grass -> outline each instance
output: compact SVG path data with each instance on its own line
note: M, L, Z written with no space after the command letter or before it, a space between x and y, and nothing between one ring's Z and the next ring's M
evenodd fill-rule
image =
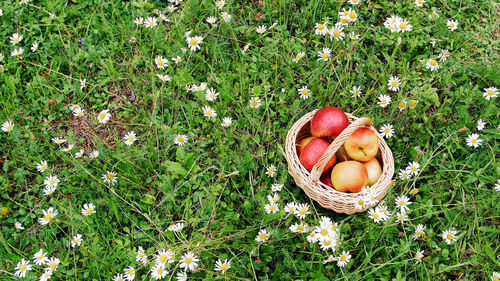
M9 133L0 133L1 196L0 269L3 280L16 280L14 267L22 258L29 260L40 248L62 261L50 280L110 280L130 265L137 269L136 280L149 280L155 252L166 247L176 252L175 264L168 264L166 280L175 280L182 254L191 251L199 257L198 270L187 273L190 280L486 280L500 270L499 193L493 188L500 176L498 98L484 99L483 88L500 86L498 4L493 1L428 1L420 8L412 1L394 2L364 1L357 7L341 1L228 1L223 9L216 9L214 1L187 1L179 3L177 11L168 14L166 1L37 1L22 5L17 1L2 1L0 53L4 55L0 77L0 122L12 120L16 127ZM308 111L328 105L336 106L357 116L369 116L376 127L392 123L395 134L386 140L394 155L396 172L414 161L420 163L421 174L406 181L396 177L384 201L393 215L385 222L375 223L364 213L348 216L324 209L309 199L288 174L283 148L285 136L292 124ZM318 225L320 216L327 216L339 224L340 244L336 252L320 250L319 245L306 242L306 234L294 234L287 228L300 220L283 211L286 202L310 203L312 213L304 221L313 226ZM341 42L314 34L314 24L328 21L330 27L339 20L338 12L351 7L358 12L358 20L345 28L346 36ZM408 19L413 26L412 32L392 33L382 25L391 14ZM267 214L264 208L273 183L283 183L278 213ZM406 223L397 223L394 199L407 194L412 202ZM187 92L185 86L205 82L221 94L210 103L202 92ZM135 25L133 18L155 16L162 11L171 22L159 21L153 29ZM419 60L437 57L443 48L452 54L432 73ZM45 176L56 174L61 181L53 195L43 195ZM197 52L186 51L185 31L204 38ZM329 255L337 256L348 250L353 257L345 267L338 267L336 262L322 264ZM60 213L46 226L37 221L50 206ZM59 151L65 146L52 143L52 137L63 137L76 146L71 153ZM231 267L225 275L213 270L218 259L231 259ZM400 91L388 91L387 82L393 74L403 79ZM454 228L458 233L457 241L449 245L441 238L443 231ZM483 141L477 149L466 145L466 137L477 132ZM116 185L105 184L100 176L109 170L118 173ZM95 203L96 213L86 218L79 213L84 203ZM147 266L135 261L136 251L141 245L149 257ZM96 115L107 108L113 117L107 124L98 124ZM72 116L69 105L77 104L86 110L84 119ZM261 244L254 239L261 228L270 231L270 240ZM131 147L124 144L123 136L133 129L138 139ZM414 241L412 237L418 224L426 225L425 237ZM37 280L44 270L41 265L26 274L27 280ZM326 62L317 60L320 49L332 48L331 58ZM159 55L169 60L168 68L157 70L154 59ZM380 94L390 95L393 102L383 109L377 103ZM397 109L401 100L418 100L416 108ZM202 106L215 108L218 117L211 119L203 116ZM166 230L170 224L185 221L185 229L176 233ZM185 146L174 145L174 137L183 133L189 138ZM300 99L298 89L306 86L313 92L309 99ZM75 234L82 234L83 243L73 249L69 243ZM25 37L15 47L8 42L14 32ZM261 98L262 106L255 110L248 105L251 97ZM450 18L459 21L458 30L450 31L445 25ZM34 166L42 160L48 161L48 169L40 174ZM354 99L348 91L359 85L364 93ZM235 121L226 129L219 124L226 115ZM264 173L269 165L277 166L276 176L270 177ZM9 54L21 46L25 50L20 60ZM255 26L276 26L262 34L255 33ZM172 81L163 83L155 75L159 73L171 75ZM233 15L230 23L222 22L221 10ZM204 20L210 15L218 18L214 28ZM424 259L416 264L415 251L424 250ZM301 50L307 55L297 63L291 60ZM427 19L433 8L441 15L437 20ZM476 128L479 118L488 124L480 133ZM101 152L95 160L86 156L93 150ZM74 158L74 154L84 148L86 157ZM361 37L351 41L347 33L353 31ZM40 48L34 53L28 49L37 41ZM176 64L169 59L181 55L182 61ZM15 229L14 222L21 222L25 230ZM87 81L86 87L80 90L80 78Z

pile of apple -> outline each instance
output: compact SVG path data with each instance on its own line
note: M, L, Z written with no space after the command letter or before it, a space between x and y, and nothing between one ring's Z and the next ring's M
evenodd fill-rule
M352 134L347 139L325 166L324 171L320 179L323 183L341 192L360 192L363 187L372 185L376 183L382 173L381 165L375 157L379 148L379 142L378 138L374 132L368 128L359 128ZM297 145L297 154L302 165L310 172L313 168L330 144L349 124L348 118L342 110L336 107L324 107L317 111L313 117L310 124L310 130L311 136L300 141Z

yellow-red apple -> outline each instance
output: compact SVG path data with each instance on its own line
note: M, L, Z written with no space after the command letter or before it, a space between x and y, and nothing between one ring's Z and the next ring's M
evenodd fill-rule
M329 145L327 141L321 138L314 138L305 146L301 153L299 157L300 163L310 172L314 166L327 149ZM334 154L333 157L329 160L325 166L324 171L328 171L328 169L334 165L336 161L336 157Z
M331 136L336 137L349 125L349 121L345 113L340 109L336 107L323 107L315 113L311 121L310 129L312 136L317 137L324 137Z
M341 162L351 160L353 159L350 157L349 156L345 150L344 145L340 146L336 153L337 161L337 162Z
M379 147L379 141L376 134L368 128L359 128L345 140L344 146L345 150L350 157L355 160L362 161L368 161L376 155L378 151Z
M365 167L367 169L368 175L368 185L370 186L376 183L381 175L382 174L382 170L378 160L375 157L370 160L362 163Z
M331 178L332 184L334 188L338 191L345 192L349 191L352 192L360 192L363 187L367 185L368 181L368 173L364 165L359 162L355 161L345 161L339 163L332 168Z
M331 180L331 171L329 171L325 173L320 177L320 181L324 184L332 188L333 188L333 186Z
M297 152L297 154L300 158L300 155L305 146L313 139L315 138L313 137L308 137L304 139L299 142L296 146Z

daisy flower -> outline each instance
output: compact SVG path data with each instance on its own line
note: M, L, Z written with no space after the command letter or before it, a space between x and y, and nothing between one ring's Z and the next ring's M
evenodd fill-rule
M391 97L387 95L380 95L378 98L379 101L376 103L378 104L383 108L387 107L390 103L391 101Z
M199 265L195 262L199 261L192 252L187 252L182 256L180 261L179 262L179 267L185 269L185 270L189 269L190 271L194 271L198 266Z
M311 213L309 209L310 208L308 204L307 203L303 203L297 205L294 211L294 214L301 219L305 219L306 216Z
M191 91L196 92L200 92L205 91L206 87L207 87L207 83L206 82L202 82L202 83L199 84L201 85L197 85L193 84L191 87Z
M68 146L64 148L61 149L62 152L69 152L74 148L74 144L68 144Z
M84 216L89 216L97 212L95 210L95 205L91 203L87 204L84 204L82 209L81 210L81 214Z
M442 237L444 241L448 244L450 244L457 241L457 231L453 230L446 230L442 233Z
M308 99L311 94L311 91L306 87L308 86L305 86L303 87L298 90L301 98L304 99Z
M149 17L145 20L144 24L146 28L152 28L156 26L157 24L157 18L153 17Z
M343 267L349 262L351 258L351 255L348 250L348 252L343 251L341 255L340 256L336 258L337 264L339 267Z
M282 190L283 186L283 184L272 184L271 186L271 190L274 192L278 192Z
M335 251L335 250L337 246L337 241L335 238L331 237L324 237L326 238L322 239L319 241L320 247L322 250L326 251L330 250Z
M269 204L267 204L265 205L265 209L267 214L274 213L278 212L279 211L279 207L278 207L277 203L273 202Z
M390 90L395 92L399 90L400 89L401 79L396 76L391 76L387 84Z
M337 24L334 27L329 30L330 40L336 39L335 40L337 41L342 40L345 35L343 31L343 27L341 25Z
M167 65L168 67L168 61L164 58L161 56L157 56L155 59L155 63L157 67L157 68L162 69L166 67Z
M291 60L296 63L300 60L305 56L305 52L300 52L295 56L296 57Z
M418 224L416 228L415 233L413 236L413 240L415 240L419 238L422 238L425 233L425 229L426 227L424 225L420 224Z
M275 203L279 202L280 197L278 193L274 193L273 195L268 195L267 198L269 203Z
M401 20L396 24L397 31L402 33L412 31L412 25L410 24L408 20Z
M222 275L223 274L230 268L231 268L231 262L226 259L225 259L223 263L221 259L218 259L215 265L215 267L214 271L221 271Z
M50 208L46 210L42 210L43 214L43 217L38 220L41 225L45 225L52 221L57 215L58 214L57 210L54 210L51 206Z
M185 226L185 224L181 222L175 224L171 224L168 228L168 230L174 232L178 232L182 230Z
M47 166L47 161L43 160L41 162L36 165L36 169L41 173L42 173L47 169L48 165Z
M433 59L428 59L425 66L426 66L426 68L430 70L432 72L438 69L439 68L439 64L438 64L437 60Z
M285 205L284 210L285 212L294 214L298 208L298 205L294 202L290 202Z
M345 15L344 13L345 17L347 17L350 22L355 22L357 19L357 12L351 9L349 9L346 13Z
M57 186L60 181L56 176L48 175L44 181L44 185L47 187L57 187Z
M155 261L156 261L156 264L160 264L164 265L167 263L174 263L175 253L168 249L166 250L162 249L157 252L157 253Z
M7 133L11 131L12 131L13 127L14 129L15 124L10 120L7 121L2 124L2 130L3 132L7 132Z
M498 89L495 87L484 88L483 98L484 97L487 99L485 100L490 100L492 98L496 98L498 95ZM2 128L3 130L3 127Z
M368 200L364 197L360 197L360 199L359 197L355 203L354 202L354 207L359 210L363 210L368 204Z
M319 55L318 61L320 60L324 61L328 61L331 53L331 50L328 48L323 48L322 51L318 52L318 57Z
M144 19L141 17L136 18L134 19L134 23L137 25L142 25L144 23Z
M260 107L262 103L261 99L260 99L256 97L252 97L249 102L250 103L250 107L251 107L256 109Z
M268 240L269 238L269 232L268 234L267 230L260 230L256 238L256 241L260 242L264 242Z
M98 122L103 124L108 122L111 117L111 114L110 114L108 109L101 111L98 116Z
M222 16L224 21L226 22L230 22L231 21L231 17L232 17L229 13L225 12L222 12L221 15Z
M164 278L168 273L168 272L165 268L165 266L166 265L157 263L156 265L151 268L151 275L155 280L159 280Z
M26 260L23 258L22 260L18 262L14 270L15 270L15 275L20 278L24 278L27 272L32 270L32 266L29 261L30 260Z
M379 209L375 209L375 211L373 208L368 210L369 218L373 219L375 223L377 223L383 221L383 217L382 216L378 210Z
M331 263L331 262L335 261L335 258L331 255L329 255L328 258L322 261L323 264ZM354 0L356 1L358 0Z
M480 139L479 140L479 135L474 133L467 137L466 142L468 146L471 146L475 148L479 147L481 143L484 140Z
M418 162L414 161L410 163L409 164L407 168L410 172L411 174L416 175L419 173L420 164Z
M263 25L256 27L256 31L259 35L260 34L264 33L267 29L267 27Z
M399 171L399 175L400 179L405 180L406 180L410 179L412 174L410 173L412 172L407 169L402 169Z
M383 124L379 130L379 131L382 137L388 138L392 137L392 136L394 132L393 126L390 124Z
M315 33L316 35L320 35L324 36L328 32L327 23L328 22L323 22L325 23L316 23L315 26Z
M124 275L120 273L121 274L118 274L113 277L113 281L124 281L125 279Z
M14 225L15 225L15 228L19 230L23 230L24 228L21 223L16 221Z
M221 123L222 126L225 127L229 127L232 123L233 122L232 118L228 117L224 117Z
M56 257L51 257L47 263L46 261L46 266L47 266L46 270L53 272L57 269L60 262L60 260Z
M78 234L74 236L73 237L71 241L71 245L74 249L75 246L80 246L83 240L82 239L82 235L80 234Z
M398 107L400 111L404 110L406 108L407 104L406 100L402 99L404 100L402 100L398 103Z
M212 25L215 25L217 20L216 18L217 17L211 16L207 18L206 21L208 23Z
M99 156L99 151L97 150L93 150L89 155L88 157L91 159L95 159L96 158Z
M459 23L457 22L459 21L452 20L448 20L447 22L447 26L451 32L452 31L453 31L457 29Z
M182 134L178 134L174 139L174 144L181 146L185 145L186 141L187 143L188 138L187 136Z
M479 121L478 119L477 126L477 130L480 131L484 129L486 124L488 124L484 122L480 119Z
M439 18L439 14L435 11L432 12L432 13L428 15L428 17L430 20L434 20Z
M408 220L408 218L405 211L401 211L396 214L398 224L399 223L403 223L403 222Z
M450 54L449 50L445 49L442 49L440 54L438 55L438 59L439 58L441 62L446 61L448 57Z
M418 252L417 250L415 254L416 264L417 264L421 261L424 256L424 251L422 250L418 250Z
M359 0L349 0L349 2L348 0L349 4L354 5L359 5L361 1Z
M162 82L166 82L171 81L171 77L167 74L161 75L163 74L157 74L157 76Z
M48 281L51 277L53 273L51 270L45 270L45 271L40 277L39 281Z
M217 115L216 111L214 110L208 106L205 106L202 108L204 116L209 118L210 119L216 117Z
M48 254L44 252L43 249L40 249L38 252L33 255L33 260L36 265L45 265L48 261L49 259L45 256Z
M20 42L22 41L23 37L24 36L17 34L19 33L15 33L8 39L10 39L10 43L13 45L15 45Z
M46 186L44 190L44 195L46 196L50 195L54 193L56 189L56 187L52 187Z
M110 172L108 171L104 174L102 174L102 178L105 183L111 183L113 186L116 182L116 173L114 172Z
M216 100L219 95L219 93L215 90L217 89L209 88L206 92L205 97L207 101L212 101Z
M137 250L136 257L136 261L139 262L143 263L144 266L147 262L147 255L146 255L144 250L142 246L139 246Z
M124 276L127 280L131 281L135 279L135 275L136 273L135 269L131 266L127 267L129 268L124 269L125 274Z
M78 109L73 110L73 115L77 117L83 117L85 113L84 109L80 108L76 108Z
M225 1L223 0L218 1L216 2L216 6L218 9L222 9L225 5Z
M176 280L179 281L187 281L187 273L185 272L178 272L176 276Z
M36 52L38 49L39 44L35 42L35 44L34 42L31 48L30 48L32 52Z
M352 95L352 97L358 97L362 94L361 87L359 86L353 86L353 88L350 92Z
M276 172L276 167L273 165L268 166L266 169L266 173L265 171L266 175L268 175L270 177L274 177L274 176Z
M425 2L425 0L415 0L415 3L417 7L422 7Z
M201 49L199 44L203 43L203 38L199 36L196 36L192 37L187 37L186 41L190 50L193 52L194 51L199 50Z
M18 59L20 59L22 55L24 52L23 48L18 48L20 49L14 49L14 50L11 54L11 56L15 56Z
M417 108L416 107L419 101L417 100L410 100L408 104L411 109Z
M127 133L124 137L125 143L127 146L131 146L136 140L136 135L134 131L131 131Z
M179 56L172 58L171 60L176 64L180 63L182 60L183 59Z

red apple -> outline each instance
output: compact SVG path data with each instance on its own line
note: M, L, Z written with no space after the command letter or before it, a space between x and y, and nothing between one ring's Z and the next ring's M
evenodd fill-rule
M329 171L325 173L320 177L320 181L324 184L332 188L333 188L332 182L331 179L331 171Z
M300 163L310 172L314 166L327 149L329 145L327 141L321 138L314 138L305 146L301 153L299 157ZM329 160L325 166L324 171L328 171L328 169L334 165L336 161L336 157L334 154L333 157Z
M349 156L345 150L343 145L341 146L340 146L336 153L337 161L340 162L351 160L353 159L350 157Z
M365 167L367 169L368 175L368 185L372 185L376 183L381 175L382 174L382 170L380 165L377 159L375 157L370 160L366 162L362 162L362 163Z
M349 125L349 121L345 113L340 109L336 107L323 107L315 113L311 121L310 129L312 136L317 137L324 137L331 136L336 137Z
M343 161L334 166L331 175L331 180L334 188L338 191L344 192L348 191L353 192L360 192L363 187L367 186L368 180L368 173L364 165L359 162L355 161Z
M374 157L377 153L379 148L379 141L377 135L373 131L368 128L359 128L345 140L344 146L345 150L350 157L355 160L362 161L367 161Z
M297 154L299 157L301 153L305 146L313 139L315 138L313 137L308 137L302 140L296 145L297 150Z

